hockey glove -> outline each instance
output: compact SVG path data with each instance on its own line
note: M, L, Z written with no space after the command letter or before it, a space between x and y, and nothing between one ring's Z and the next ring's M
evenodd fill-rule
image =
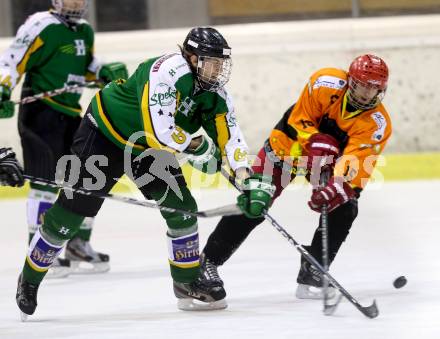
M335 138L330 135L321 133L313 134L309 139L306 148L308 153L307 164L307 169L312 173L319 173L321 168L326 165L331 165L329 166L334 167L336 160L339 155L339 142Z
M122 79L126 80L128 77L128 72L127 68L125 64L120 62L114 62L112 63L104 64L99 71L98 78L101 80L106 84L114 80Z
M254 174L244 181L244 187L243 192L237 199L237 205L241 210L246 217L251 218L258 218L262 216L263 211L268 209L272 198L275 192L275 187L271 181L271 177L260 174Z
M4 185L15 186L19 187L24 185L23 170L21 166L16 158L14 153L11 148L0 148L0 185Z
M11 90L8 86L0 85L0 118L10 118L13 116L14 112L14 103L10 100L11 94Z
M221 164L221 154L219 149L209 137L201 136L202 140L200 144L197 148L193 150L188 149L184 152L189 154L188 158L188 162L195 168L204 173L209 174L214 174L220 170Z
M320 213L323 205L327 204L329 212L344 204L350 200L354 200L357 199L357 194L349 184L341 177L332 177L326 186L320 188L314 189L312 194L311 199L308 203L309 207L314 211Z

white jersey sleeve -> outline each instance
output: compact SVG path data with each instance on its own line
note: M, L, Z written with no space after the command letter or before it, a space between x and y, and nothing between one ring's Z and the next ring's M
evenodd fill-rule
M22 75L26 70L26 64L31 54L38 50L44 43L44 42L39 35L48 25L61 23L56 18L48 12L39 12L29 17L25 23L20 27L10 47L0 55L0 84L13 88L17 85Z
M218 91L218 94L225 100L228 111L224 113L216 116L216 123L218 138L218 143L221 150L222 154L226 156L232 170L236 170L241 167L249 168L250 166L248 158L249 149L238 123L235 113L232 97L224 89Z
M164 146L180 152L184 151L188 146L191 141L191 135L175 124L174 116L177 108L178 94L175 85L178 79L185 74L189 73L190 69L181 55L177 54L167 54L156 60L150 69L148 107L155 138Z

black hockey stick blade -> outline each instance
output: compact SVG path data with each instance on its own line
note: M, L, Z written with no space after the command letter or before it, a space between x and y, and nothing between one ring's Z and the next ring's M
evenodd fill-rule
M379 310L377 306L376 300L373 300L373 301L372 305L364 307L359 307L359 309L363 314L369 318L376 318L379 314Z
M337 308L337 307L341 301L343 296L342 294L339 294L337 298L335 303L331 304L325 304L324 306L323 313L328 316L333 315Z

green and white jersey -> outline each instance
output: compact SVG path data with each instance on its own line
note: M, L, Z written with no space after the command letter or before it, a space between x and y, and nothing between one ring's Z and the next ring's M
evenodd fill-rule
M191 141L191 134L197 132L201 126L227 157L232 170L242 167L249 167L247 160L248 148L238 124L230 95L223 89L213 92L202 90L195 85L194 77L186 61L181 54L167 54L160 57L150 59L139 65L136 71L128 80L113 82L109 84L92 99L92 114L100 130L119 147L135 154L139 154L147 148L164 149L173 152L181 152L185 150Z
M70 26L64 22L54 13L49 11L35 13L20 27L12 44L0 57L0 83L12 88L16 86L23 74L26 73L26 85L31 87L35 94L63 87L67 82L82 82L94 79L100 65L93 56L94 36L93 29L85 20L81 20L77 25ZM82 90L72 93L65 93L55 97L42 99L47 104L59 111L66 114L76 116L81 113L79 101Z

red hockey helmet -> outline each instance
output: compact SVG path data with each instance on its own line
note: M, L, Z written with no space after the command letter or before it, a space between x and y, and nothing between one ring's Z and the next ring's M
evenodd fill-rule
M385 62L380 58L374 55L368 54L358 57L350 64L348 75L348 98L349 104L358 109L370 109L375 107L383 100L387 87L389 71Z

